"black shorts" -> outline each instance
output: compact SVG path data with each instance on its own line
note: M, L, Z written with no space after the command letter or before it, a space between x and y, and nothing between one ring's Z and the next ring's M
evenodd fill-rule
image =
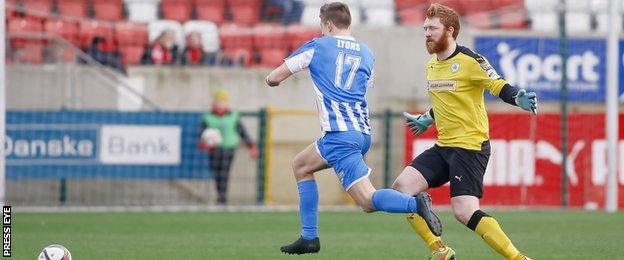
M439 187L450 181L451 197L463 195L472 195L481 198L483 191L483 177L485 173L490 154L490 144L488 140L482 143L481 151L477 151L454 147L442 147L435 145L419 155L412 161L410 165L421 172L428 184L429 188Z

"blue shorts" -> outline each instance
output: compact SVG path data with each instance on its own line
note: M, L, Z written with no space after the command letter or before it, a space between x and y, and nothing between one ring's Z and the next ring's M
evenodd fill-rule
M326 132L323 137L316 141L316 147L317 151L327 164L333 168L336 173L343 188L347 190L356 183L369 175L371 170L364 161L363 157L369 150L371 143L371 139L370 135L355 131L343 131L341 132Z

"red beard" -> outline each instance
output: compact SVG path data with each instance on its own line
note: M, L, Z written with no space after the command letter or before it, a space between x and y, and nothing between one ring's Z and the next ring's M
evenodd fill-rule
M426 47L429 54L432 54L441 52L447 49L449 44L448 38L443 34L440 39L440 40L437 41L432 38L426 38Z

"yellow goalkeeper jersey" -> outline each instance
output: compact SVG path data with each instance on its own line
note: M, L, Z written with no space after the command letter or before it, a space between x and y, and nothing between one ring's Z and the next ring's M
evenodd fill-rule
M484 91L488 90L493 96L498 96L501 90L506 83L484 57L465 47L457 45L456 51L446 60L437 60L435 54L428 62L426 71L427 79L427 89L430 95L435 122L438 131L437 144L443 147L457 147L472 150L481 150L481 143L489 139L489 124L484 102Z

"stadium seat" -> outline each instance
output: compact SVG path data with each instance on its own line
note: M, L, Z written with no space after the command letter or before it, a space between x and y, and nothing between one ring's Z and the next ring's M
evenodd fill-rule
M28 44L26 45L16 46L12 46L10 52L12 62L17 63L34 63L36 64L43 63L44 59L43 52L43 45L39 44Z
M259 49L286 49L288 46L286 30L282 25L278 24L258 24L253 28L254 32L254 39L253 37L255 47Z
M393 8L365 8L366 16L366 25L374 27L389 27L394 26L395 22L395 12Z
M546 12L542 13L539 12L530 14L531 24L531 29L538 31L554 32L557 31L558 25L558 17L556 13L552 12Z
M35 20L24 18L12 18L7 21L6 30L8 34L23 33L38 33L42 32L42 24L39 20ZM27 45L40 44L42 40L32 39L26 39L23 37L10 37L10 45Z
M87 16L87 2L84 0L58 0L57 3L58 11L60 15L65 16L83 18Z
M157 0L124 0L128 11L128 19L132 21L139 22L149 22L154 21L158 19L158 11Z
M61 20L46 20L43 26L44 32L58 36L68 41L77 47L80 45L79 29L78 24L69 21Z
M502 8L497 11L498 19L500 27L506 29L522 29L526 28L526 22L527 18L524 8L518 8L512 5L508 5L507 7Z
M137 23L127 21L123 22L117 22L115 25L115 40L117 44L123 47L132 46L138 46L143 47L148 44L148 34L147 25L142 23Z
M494 10L493 5L491 0L477 0L479 1L471 0L459 0L459 5L461 5L462 10L468 15L485 12L490 12Z
M555 12L555 8L558 4L559 0L525 0L524 3L525 7L528 12L532 14L535 13L546 13Z
M428 0L395 0L395 5L397 9L398 10L402 10L410 8L425 8L428 4Z
M7 0L5 4L6 4L6 11L5 13L6 19L12 18L17 16L17 9L19 6L19 2L16 0Z
M242 25L230 23L226 23L219 28L219 32L222 46L223 49L237 49L241 48L246 49L253 49L253 38L252 31L249 27Z
M287 27L287 38L290 50L293 51L297 49L307 42L317 37L321 37L321 33L318 27L311 27L303 26L298 24L294 24Z
M123 20L123 2L120 0L93 0L93 4L94 16L97 19L113 21Z
M571 12L566 14L565 20L566 24L566 29L568 33L572 33L587 32L591 31L591 14L584 12Z
M136 65L140 63L143 55L144 50L144 46L120 46L119 51L120 49L122 63L127 66L130 65Z
M487 12L477 12L479 13L475 13L469 14L465 16L466 20L468 23L468 25L474 28L483 29L488 29L493 27L493 23L491 13Z
M507 7L523 7L524 5L524 0L491 0L493 8L496 9Z
M424 22L425 18L425 10L421 8L408 8L398 12L399 19L401 23L401 24L412 25L417 24L421 24Z
M229 59L231 59L236 64L237 64L241 65L245 67L249 67L252 65L253 61L253 53L251 49L243 48L234 48L232 49L226 49L224 50Z
M270 68L274 68L281 65L284 61L284 58L286 58L288 54L287 50L285 49L273 48L275 49L263 49L259 51L260 57L260 64L258 64L262 67Z
M302 13L301 20L301 24L308 26L319 26L319 12L320 6L318 6L306 5Z
M26 13L31 13L31 12L36 14L39 16L43 16L47 14L50 14L52 10L52 0L22 0L22 7L25 9Z
M230 5L230 9L232 16L232 21L235 23L247 25L252 25L258 22L260 13L260 7L261 1L257 0L227 0L228 4Z
M148 38L150 43L156 39L163 31L169 29L174 31L176 40L176 43L180 49L184 46L184 35L182 27L179 22L170 20L158 20L148 23Z
M591 4L591 8L592 12L596 15L596 30L600 32L607 33L611 28L609 25L608 2L605 0L593 0ZM622 31L622 26L623 18L622 16L624 12L624 3L620 3L621 7L620 8L621 12L619 12L616 18L615 28L619 31Z
M395 4L394 0L361 0L360 2L360 6L365 9L370 8L394 8Z
M196 0L196 5L195 9L197 17L197 19L210 21L219 24L223 23L225 20L225 0Z
M161 0L160 4L162 13L163 15L163 19L170 20L174 20L182 23L190 19L191 5L189 1L185 0Z
M90 45L93 38L97 36L103 37L106 40L105 49L110 50L114 49L114 42L113 44L114 36L114 29L112 23L102 22L94 20L84 20L80 22L80 42L82 48L86 48Z
M202 37L202 43L204 51L211 53L216 52L220 50L220 45L219 30L215 23L207 21L194 20L186 22L183 27L184 34L187 35L191 32L200 32Z

